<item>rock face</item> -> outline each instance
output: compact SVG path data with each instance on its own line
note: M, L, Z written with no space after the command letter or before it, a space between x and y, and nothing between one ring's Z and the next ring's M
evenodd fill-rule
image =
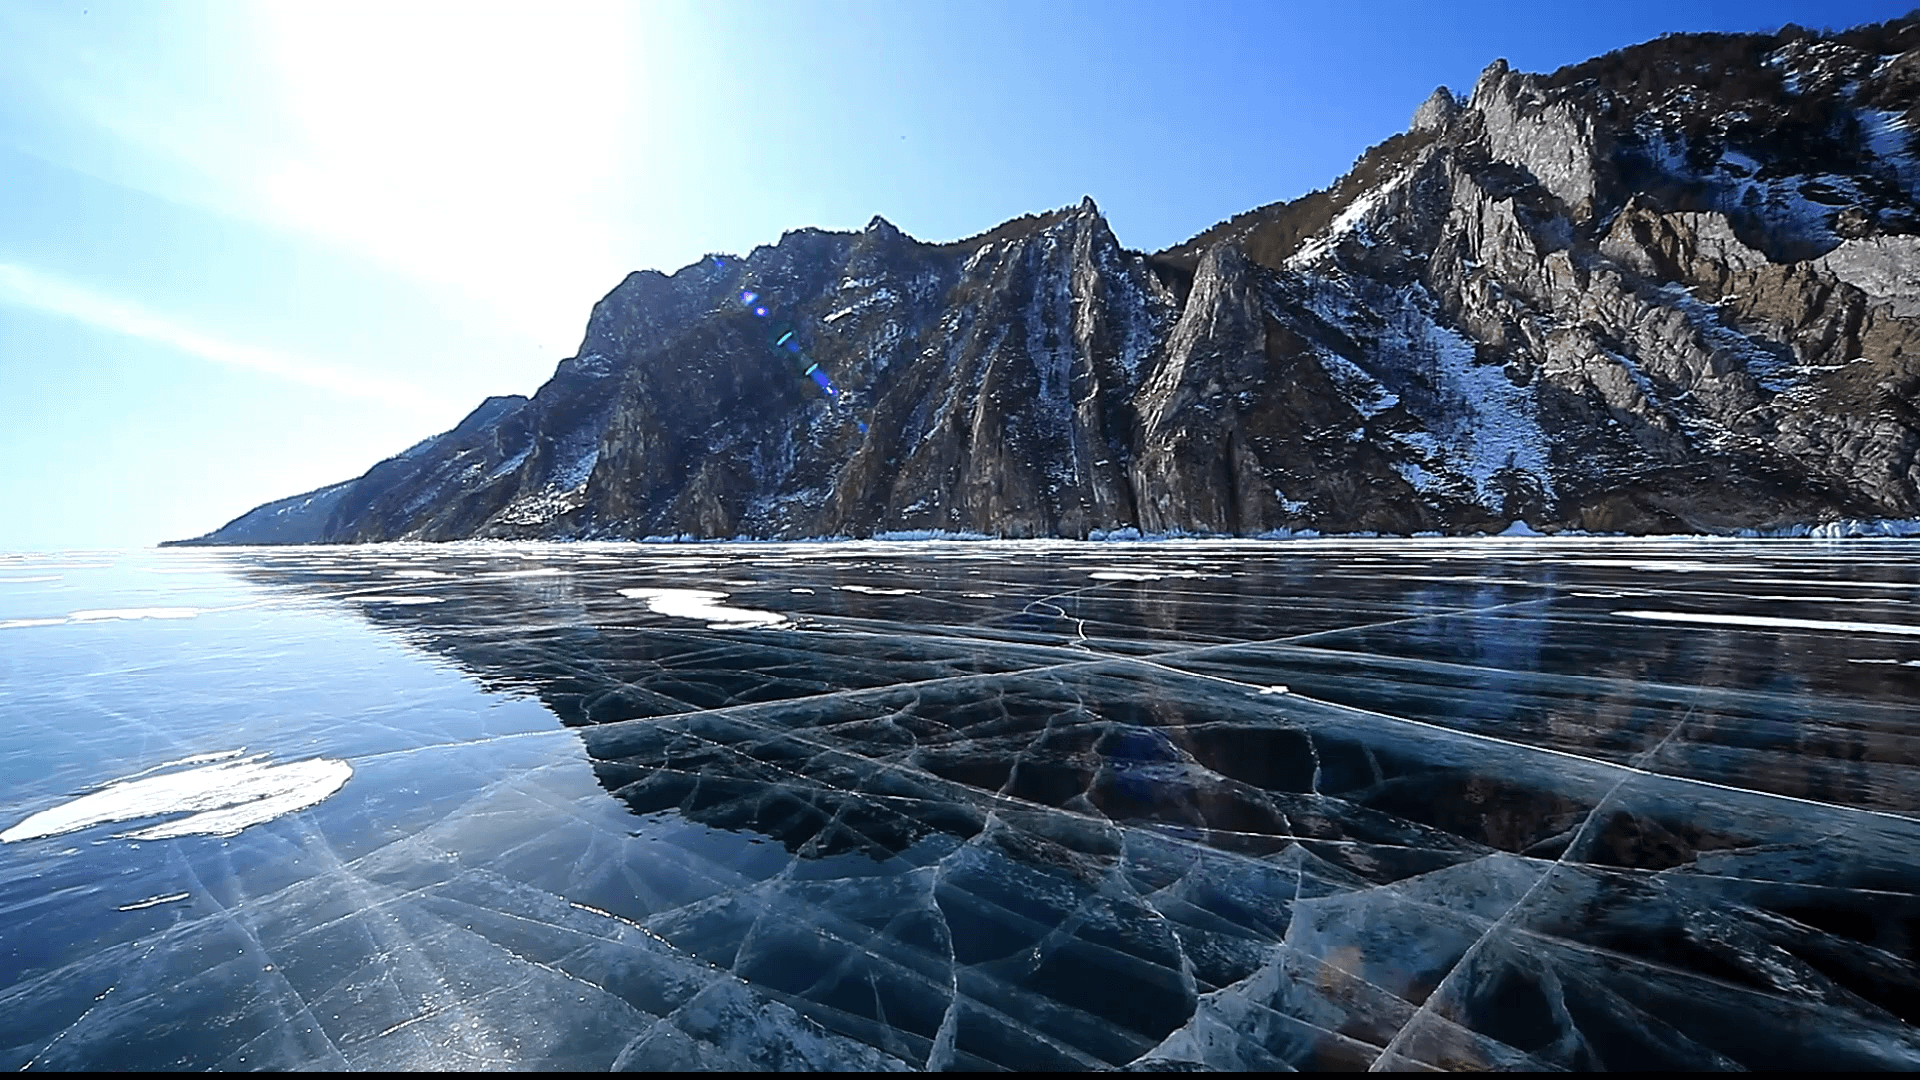
M1520 520L1541 531L1709 532L1855 519L1920 518L1920 153L1920 15L1838 34L1674 35L1543 76L1491 65L1464 100L1443 88L1331 189L1253 210L1157 255L1123 249L1091 200L948 245L921 244L877 218L858 234L798 230L742 259L713 256L671 275L634 273L594 308L582 346L532 398L491 398L461 424L347 483L259 508L195 543L346 542L477 537L822 536L928 529L1010 536L1079 536L1122 529L1254 534L1275 530L1496 532Z

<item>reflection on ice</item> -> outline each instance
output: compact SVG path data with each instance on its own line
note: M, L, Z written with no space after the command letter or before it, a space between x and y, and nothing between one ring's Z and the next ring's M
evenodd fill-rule
M267 764L265 754L239 760L166 771L111 783L97 791L33 815L0 833L0 842L16 842L60 835L97 825L184 813L188 816L120 834L133 840L155 840L194 835L231 836L251 826L317 805L339 790L354 772L344 760L313 759L280 765ZM225 755L199 755L173 764L184 765Z
M206 613L164 633L110 621L70 633L8 635L9 679L0 682L0 768L24 788L0 863L0 1067L87 1068L1697 1069L1920 1068L1920 754L1911 635L1875 638L1860 628L1912 626L1920 555L1898 543L1540 540L1485 541L427 546L194 553L225 569L165 592L72 601L106 611L166 602ZM252 772L329 764L354 776L322 802L234 836L154 838L154 830L313 791L290 773L227 805ZM61 821L114 820L137 787L174 811L138 844L52 838ZM217 749L247 743L295 766Z

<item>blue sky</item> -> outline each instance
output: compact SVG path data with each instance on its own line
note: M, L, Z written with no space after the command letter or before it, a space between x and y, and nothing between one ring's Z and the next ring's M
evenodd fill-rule
M826 3L286 3L0 0L0 550L137 546L206 531L258 503L342 479L454 422L489 393L531 393L578 344L590 306L633 268L677 269L709 252L744 252L801 225L853 230L877 212L922 239L951 240L1092 194L1126 245L1157 250L1238 212L1330 184L1364 148L1399 130L1436 84L1464 90L1494 57L1539 72L1671 31L1850 25L1902 15L1907 2L1361 3Z

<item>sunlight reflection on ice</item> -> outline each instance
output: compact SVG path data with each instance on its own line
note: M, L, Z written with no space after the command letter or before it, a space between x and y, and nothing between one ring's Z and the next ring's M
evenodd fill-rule
M75 622L86 622L106 620L171 619L191 618L201 614L200 609L189 607L149 607L141 608L84 610L74 612L68 617Z
M14 619L0 621L0 629L9 629L121 620L126 621L149 619L187 619L203 614L202 609L190 607L149 607L147 608L99 609L76 611L64 617Z

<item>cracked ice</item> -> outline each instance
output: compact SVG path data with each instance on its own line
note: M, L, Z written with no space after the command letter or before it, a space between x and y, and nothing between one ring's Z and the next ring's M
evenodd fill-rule
M1920 1068L1920 744L1912 733L1920 687L1920 557L1900 541L1500 539L1243 542L391 546L0 557L1 684L0 1063L14 1068L693 1068ZM78 619L73 611L195 611L195 618Z

